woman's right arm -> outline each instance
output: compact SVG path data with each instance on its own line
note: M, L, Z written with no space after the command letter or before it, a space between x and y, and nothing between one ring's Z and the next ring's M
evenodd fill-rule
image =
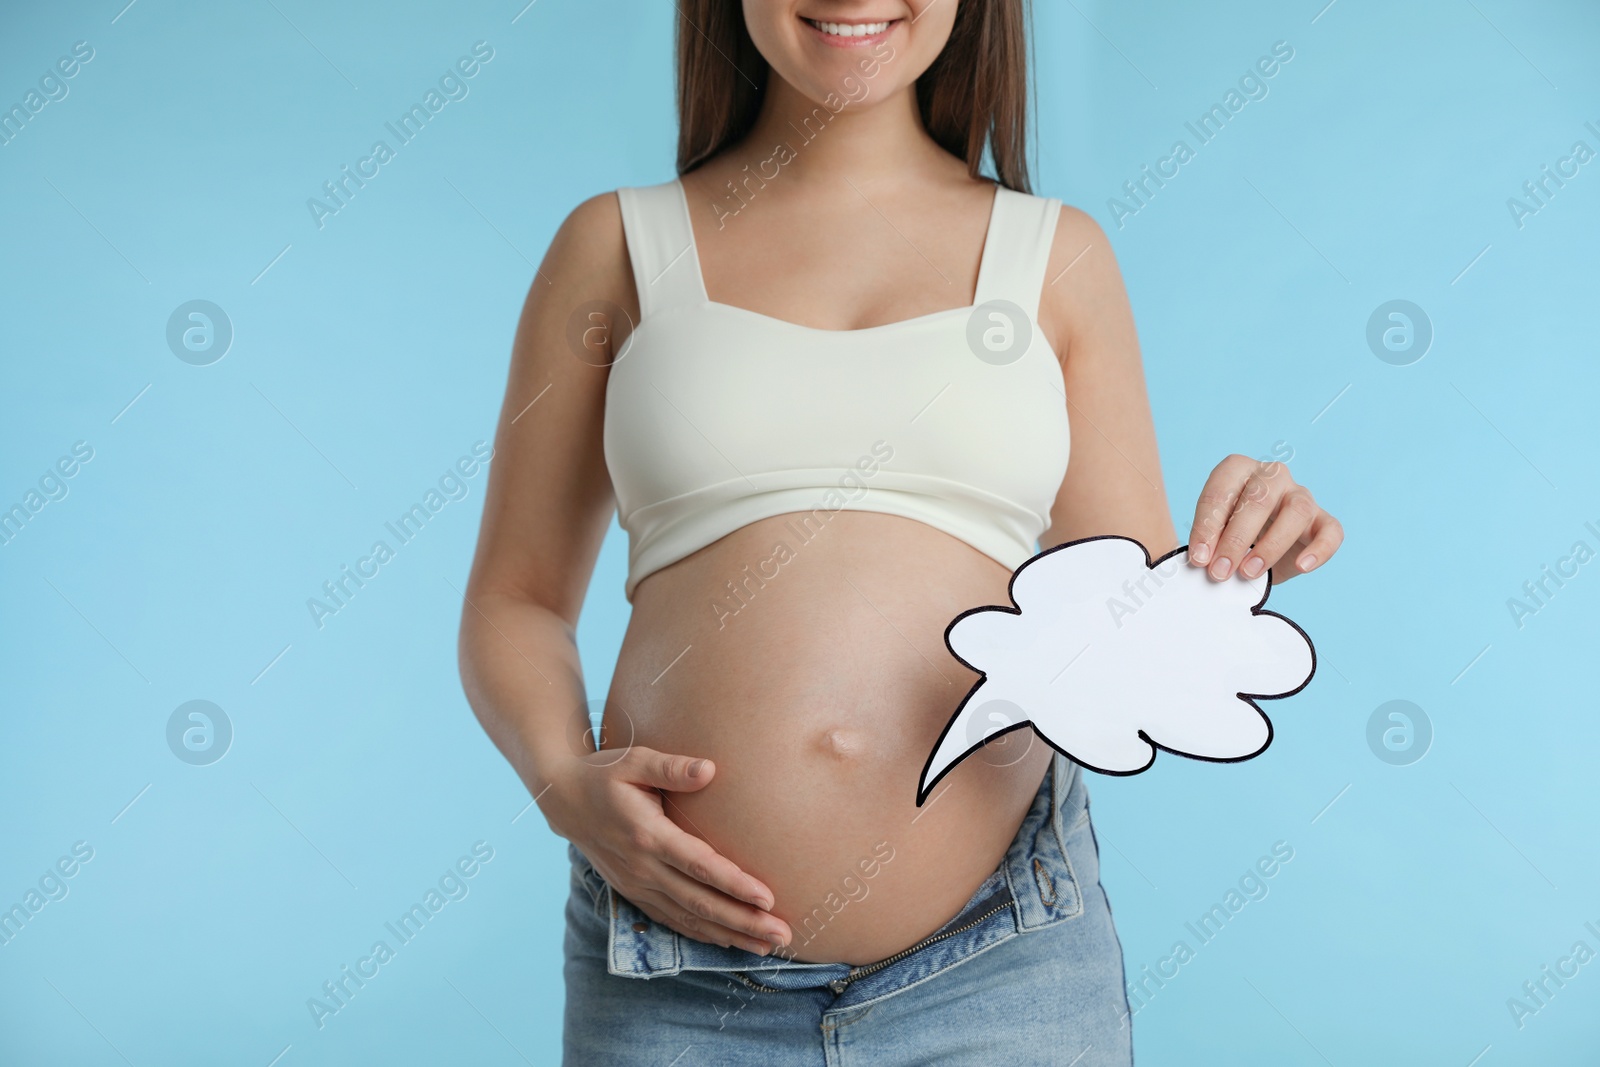
M586 590L615 505L603 451L604 400L610 357L623 340L601 325L569 342L569 320L601 301L625 309L635 322L638 307L616 198L608 193L581 204L563 223L533 281L517 328L477 548L463 604L458 653L465 695L484 729L524 782L554 832L576 844L609 884L651 918L696 939L765 953L790 939L790 928L771 913L771 890L666 816L660 792L704 789L716 770L708 760L644 749L594 751L575 633Z

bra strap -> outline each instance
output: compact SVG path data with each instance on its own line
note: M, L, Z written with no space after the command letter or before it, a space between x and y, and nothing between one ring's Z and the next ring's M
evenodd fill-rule
M1034 196L997 185L991 224L983 251L974 303L981 304L998 298L1016 303L1033 319L1037 319L1049 259L1062 203L1059 199Z
M640 307L641 320L675 305L701 303L707 300L690 223L687 204L680 181L674 180L653 186L618 188L617 194Z

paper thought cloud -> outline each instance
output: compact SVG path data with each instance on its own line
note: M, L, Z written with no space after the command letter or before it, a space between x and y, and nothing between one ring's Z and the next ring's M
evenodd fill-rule
M984 675L963 700L929 755L917 793L920 806L941 778L965 757L999 735L1031 726L1051 747L1090 769L1123 776L1149 768L1158 748L1199 759L1236 762L1261 753L1271 741L1273 726L1254 701L1287 697L1308 685L1316 665L1311 639L1294 622L1263 608L1271 586L1269 575L1214 581L1187 563L1187 545L1153 563L1140 542L1110 535L1068 543L1039 553L1022 564L1011 577L1010 596L1016 607L980 607L962 613L946 627L945 642L957 659Z

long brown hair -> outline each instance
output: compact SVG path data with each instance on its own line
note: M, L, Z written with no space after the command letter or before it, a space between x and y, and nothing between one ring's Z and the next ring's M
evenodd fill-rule
M969 173L977 178L987 149L999 184L1021 192L1031 192L1027 142L1027 0L961 0L946 47L916 82L916 97L923 124L938 145L967 162ZM740 0L677 0L677 103L679 115L678 174L685 174L746 136L757 118L770 70L745 27Z

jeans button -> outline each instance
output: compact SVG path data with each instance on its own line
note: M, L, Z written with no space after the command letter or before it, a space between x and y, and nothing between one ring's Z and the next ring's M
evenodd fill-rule
M1055 888L1047 870L1039 859L1035 857L1033 864L1036 883L1039 889L1041 902L1048 908L1053 909L1057 902Z
M646 932L649 928L649 923L641 921L632 924L632 928L635 932L642 933Z

